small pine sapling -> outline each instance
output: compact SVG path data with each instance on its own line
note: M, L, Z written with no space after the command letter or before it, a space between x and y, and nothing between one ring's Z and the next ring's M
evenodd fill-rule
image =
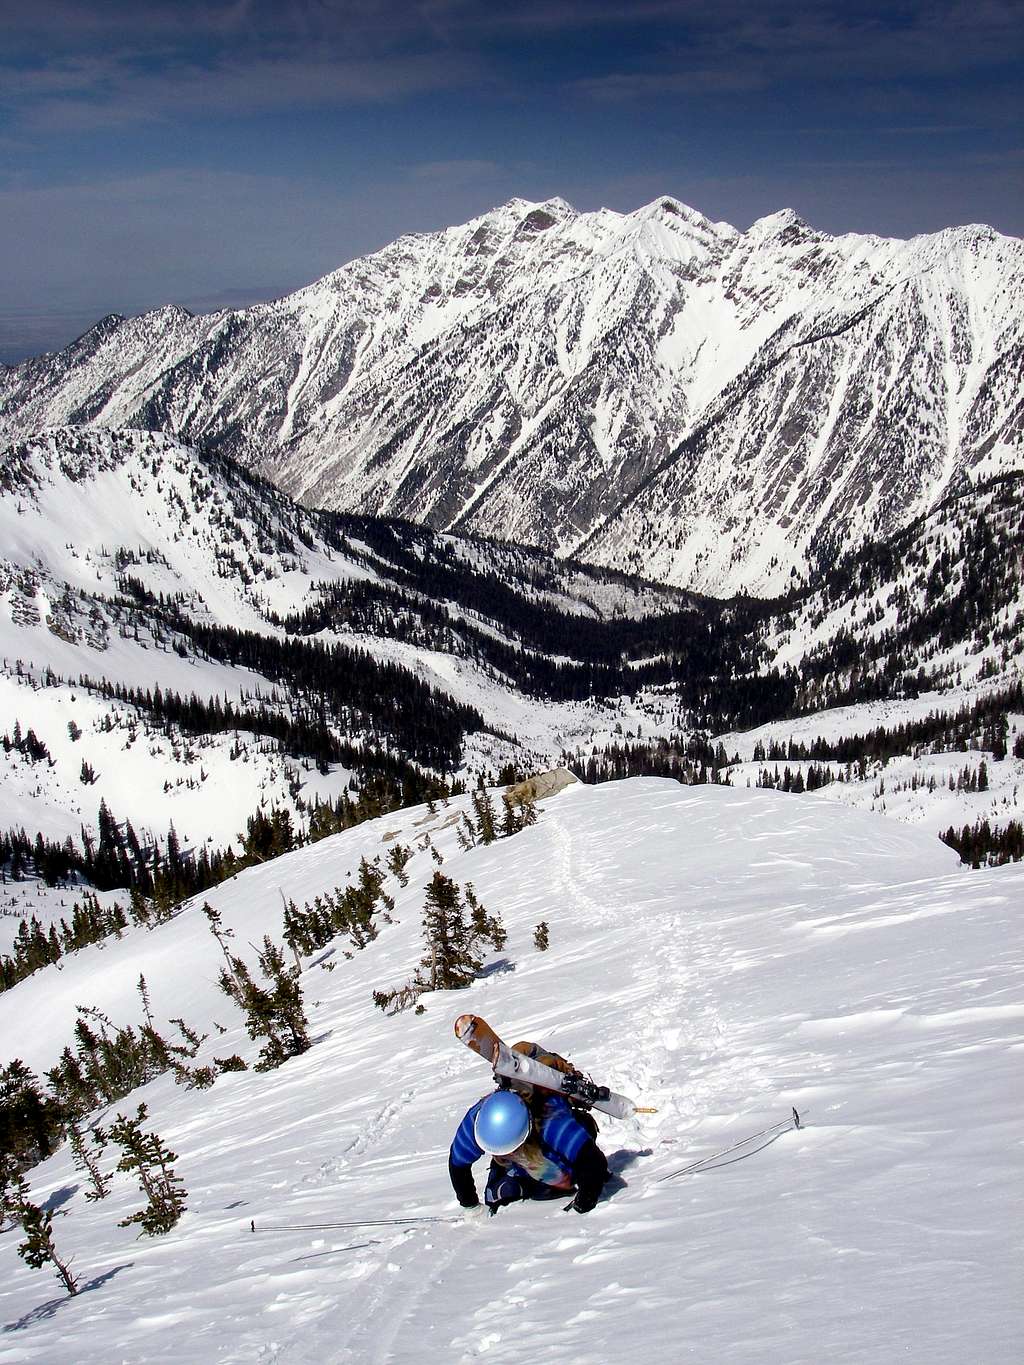
M242 1058L237 1054L233 1054L226 1058L214 1057L214 1063L219 1073L244 1071L248 1069L246 1064Z
M546 921L541 921L535 928L533 939L535 947L540 951L546 951L549 946L549 929Z
M506 792L502 798L504 806L504 814L500 833L500 837L509 837L536 823L537 819L536 807L531 797L523 795L511 796Z
M500 832L500 837L505 838L511 836L520 831L521 827L516 808L507 793L502 796L504 810Z
M474 951L479 934L467 920L462 895L457 884L440 872L436 872L427 889L422 924L422 930L426 951L412 980L394 990L373 992L374 1004L388 1014L395 1014L416 1004L419 995L428 991L464 988L471 983L482 966ZM467 899L473 914L490 923L470 887Z
M286 964L283 952L265 935L263 950L257 959L269 985L265 986L255 982L242 960L231 956L232 975L229 979L237 984L237 995L233 996L246 1014L246 1027L251 1039L266 1038L256 1069L262 1071L274 1069L290 1058L306 1051L311 1045L298 975L293 966ZM225 978L227 973L222 973L222 984L226 991Z
M233 930L222 928L222 915L205 901L201 909L208 921L210 929L220 948L226 964L219 976L219 983L223 991L233 1000L240 1003L241 981L236 978L234 965L237 961L230 952L227 940L233 936Z
M171 1050L176 1055L190 1059L194 1059L203 1043L209 1035L207 1034L200 1035L179 1017L174 1017L169 1021L177 1026L184 1040L183 1044L172 1045Z
M488 921L486 909L479 900L471 883L467 883L464 888L464 898L470 912L470 920L473 931L478 937L484 938L488 937Z
M173 1050L156 1028L153 1018L150 999L144 975L140 973L137 987L143 1006L145 1021L141 1029L142 1038L153 1057L163 1066L174 1066L172 1054Z
M294 927L300 912L294 900L289 900L285 898L283 890L279 888L281 898L284 911L284 929L283 938L286 945L292 952L296 971L302 973L302 964L300 950L300 935L296 932Z
M173 1018L169 1021L176 1025L184 1040L182 1044L167 1044L170 1055L170 1064L173 1071L176 1083L190 1089L207 1089L215 1082L216 1072L212 1066L198 1067L188 1067L185 1062L194 1059L208 1034L200 1035L180 1018Z
M50 1263L70 1296L78 1292L77 1278L71 1272L71 1259L59 1256L52 1234L53 1210L45 1211L30 1200L27 1182L20 1174L4 1181L2 1191L2 1213L4 1223L9 1219L20 1225L26 1239L17 1247L19 1256L32 1268L40 1269Z
M133 887L130 892L129 907L129 914L133 923L142 927L149 927L153 921L154 911L150 903L137 887Z
M498 832L496 827L494 806L489 792L482 788L474 792L471 798L472 807L476 817L476 829L480 842L485 845L492 843L498 838Z
M496 952L501 952L506 945L508 937L501 916L496 912L488 918L488 935Z
M119 1114L109 1130L109 1137L122 1148L122 1155L116 1169L135 1174L148 1201L147 1206L121 1221L118 1226L140 1225L140 1235L159 1235L167 1232L176 1225L186 1207L187 1193L171 1165L177 1158L155 1132L142 1132L142 1123L148 1116L146 1105L140 1104L133 1119Z
M372 996L374 1005L388 1015L398 1014L416 1004L420 994L426 989L421 983L415 981L389 991L373 991ZM418 1007L418 1012L423 1012L422 1007Z
M388 851L387 860L388 868L397 879L403 888L408 886L409 878L406 868L413 856L413 850L409 847L397 843Z
M74 1165L88 1181L92 1188L86 1192L85 1198L91 1202L100 1201L106 1197L109 1191L111 1177L103 1174L99 1164L99 1158L106 1145L106 1135L99 1127L91 1130L92 1142L99 1151L93 1151L75 1122L71 1120L68 1124L68 1138Z
M479 938L489 941L497 952L501 952L507 942L507 934L499 914L489 915L477 897L472 883L467 883L464 888L464 897L470 912L471 923L474 934Z
M467 852L476 846L477 840L476 830L473 824L464 812L456 828L457 841L461 850Z
M129 1026L119 1029L100 1009L80 1005L74 1031L77 1057L82 1076L94 1093L108 1103L113 1102L169 1068L170 1058L166 1043L156 1030L144 1025L137 1031Z
M0 1068L0 1156L7 1156L20 1170L33 1165L49 1156L59 1142L60 1128L60 1103L58 1097L46 1093L40 1086L34 1073L20 1059L16 1058L5 1067Z
M145 1022L147 1027L151 1030L155 1030L151 1007L151 1003L144 974L140 973L137 984L137 988L142 1002Z

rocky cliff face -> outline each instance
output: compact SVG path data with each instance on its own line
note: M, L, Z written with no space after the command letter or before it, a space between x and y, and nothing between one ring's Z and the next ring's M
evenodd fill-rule
M0 371L0 433L13 438L55 423L146 428L221 447L310 505L398 516L555 550L704 591L779 591L798 573L863 540L888 536L964 482L1021 467L1024 244L979 226L904 241L819 233L788 211L758 221L745 233L663 198L631 214L578 213L560 199L533 205L517 199L459 228L401 239L282 300L201 318L172 307L136 319L107 318L65 351Z

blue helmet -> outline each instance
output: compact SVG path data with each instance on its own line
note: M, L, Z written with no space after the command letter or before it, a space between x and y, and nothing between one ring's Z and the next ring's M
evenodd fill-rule
M474 1133L477 1143L483 1151L492 1155L508 1155L523 1143L530 1132L531 1118L526 1103L516 1094L507 1090L499 1090L488 1096L481 1104L474 1121Z

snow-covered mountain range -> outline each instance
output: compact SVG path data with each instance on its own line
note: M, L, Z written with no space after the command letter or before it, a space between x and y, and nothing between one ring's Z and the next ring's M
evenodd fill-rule
M649 770L643 754L670 740L683 748L698 735L697 769L720 740L739 783L761 779L755 748L819 738L834 746L836 739L956 710L1020 684L1024 646L1022 477L1011 475L951 497L893 540L859 551L778 602L721 602L527 550L398 523L309 511L230 460L157 433L61 428L0 451L0 827L60 841L96 827L100 802L155 843L173 826L186 850L232 845L254 810L285 809L302 830L316 801L334 801L375 774L475 779L510 765L521 773L567 760L580 770L610 745L629 745L642 753L624 772ZM883 766L894 753L908 760L901 779L914 795L895 812L935 831L985 818L1000 826L1020 815L1024 765L1012 752L1024 724L1023 707L1008 694L990 713L866 750L859 775L834 753L832 797L882 808ZM974 777L984 749L990 767L987 791L962 791L965 758L932 756L970 745Z
M740 233L666 199L630 215L580 214L558 201L508 204L463 227L401 241L282 301L199 319L177 309L101 323L67 351L0 372L0 1358L84 1365L105 1361L590 1361L810 1362L1016 1360L1023 1322L1013 1282L1014 1070L1024 1016L1014 926L1024 880L1020 867L982 865L1024 854L1024 470L1021 466L1022 243L973 227L906 242L824 235L784 213ZM584 1219L551 1204L516 1206L474 1226L457 1213L446 1177L447 1142L489 1076L450 1032L464 1009L553 1047L652 1109L601 1133L615 1179ZM162 1237L135 1239L138 1191L111 1154L110 1121L143 1101L187 1191L187 1213ZM441 950L422 922L425 888L451 876L474 908L467 990L425 991L404 1014L380 1011ZM75 1298L17 1257L10 1190L20 1170L79 1281ZM269 1013L302 995L306 1045L256 1057ZM573 769L539 785L538 807L500 806L506 783L554 764ZM96 1203L68 1143L78 1122L112 1186ZM275 995L241 989L262 943Z
M54 424L145 428L220 447L309 505L392 516L537 546L715 594L780 591L800 574L867 540L887 539L967 482L1021 469L1024 244L977 225L905 241L821 233L786 210L741 232L665 197L633 213L579 213L562 201L508 203L464 225L400 240L279 301L198 318L174 306L137 318L108 317L64 351L0 371L0 431L13 440Z

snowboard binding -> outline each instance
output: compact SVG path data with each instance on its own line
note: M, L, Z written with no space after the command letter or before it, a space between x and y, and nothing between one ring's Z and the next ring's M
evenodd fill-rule
M578 1072L573 1072L565 1075L562 1081L562 1092L571 1097L581 1104L589 1106L597 1103L609 1101L611 1093L609 1087L598 1085L591 1079Z

